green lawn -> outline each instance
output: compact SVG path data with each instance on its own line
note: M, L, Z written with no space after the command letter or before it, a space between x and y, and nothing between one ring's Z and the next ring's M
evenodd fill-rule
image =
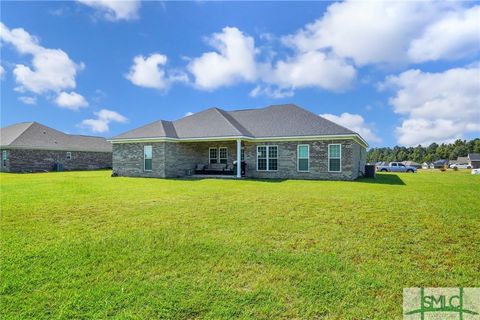
M91 318L232 319L400 319L402 315L402 288L407 287L480 287L480 177L463 172L421 172L417 174L380 174L375 181L339 182L324 181L170 180L135 178L111 178L108 171L35 174L1 174L1 212L0 319L51 318Z

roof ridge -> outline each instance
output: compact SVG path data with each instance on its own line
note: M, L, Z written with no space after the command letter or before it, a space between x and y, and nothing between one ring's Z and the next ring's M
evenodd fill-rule
M212 108L217 111L227 122L230 126L234 128L240 135L244 135L244 132L231 121L233 118L232 116L228 117L224 114L227 113L228 115L228 112L222 109L216 107ZM243 129L247 132L248 132L244 127ZM239 126L241 125L237 122L237 123Z
M236 119L230 114L230 111L223 110L219 109L222 111L223 115L231 124L235 126L238 131L243 135L247 135L253 137L253 134L247 129Z
M165 123L168 123L169 125L169 130L170 128L173 132L174 137L177 137L178 139L178 135L175 127L173 123L173 121L167 120L160 120L160 121L162 125L164 133L165 131L165 136L168 137L169 135L169 133L165 125Z

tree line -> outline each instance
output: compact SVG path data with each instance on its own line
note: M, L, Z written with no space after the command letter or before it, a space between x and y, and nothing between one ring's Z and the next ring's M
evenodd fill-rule
M427 147L419 145L416 147L408 147L396 146L392 148L388 147L376 148L372 148L368 150L366 160L370 163L374 163L380 161L386 162L403 161L414 161L420 164L424 162L430 163L440 159L456 160L459 157L465 157L470 153L480 153L480 137L469 141L457 139L454 143L447 144L443 143L442 144L432 143Z

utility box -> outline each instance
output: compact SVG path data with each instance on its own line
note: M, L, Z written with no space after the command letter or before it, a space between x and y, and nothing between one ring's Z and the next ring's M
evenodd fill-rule
M376 170L375 165L365 165L365 177L368 178L375 178L376 172Z

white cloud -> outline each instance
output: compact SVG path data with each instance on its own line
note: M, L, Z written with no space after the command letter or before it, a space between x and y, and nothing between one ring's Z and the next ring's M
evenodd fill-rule
M165 72L161 68L161 66L165 65L167 61L167 57L165 55L157 54L153 54L146 58L140 55L133 58L133 62L134 62L130 69L129 73L125 77L135 85L149 88L164 89L167 87L167 81L165 78Z
M316 87L332 91L342 91L349 87L356 76L356 72L354 68L343 61L339 59L327 57L324 53L317 51L310 51L295 56L286 60L281 60L277 62L275 66L264 78L265 82L276 84L283 88L301 88Z
M251 82L255 80L257 76L255 57L255 47L253 38L242 33L239 29L230 27L224 27L220 33L214 33L208 40L209 44L218 51L216 52L207 52L197 58L192 59L188 66L188 70L194 75L195 81L195 85L199 88L205 90L212 90L222 86L228 86L243 81Z
M456 59L471 56L479 51L480 47L480 5L466 10L460 10L449 13L444 18L429 26L419 38L413 40L408 51L408 55L416 62L443 59Z
M140 55L134 57L132 65L129 72L125 77L135 85L148 88L152 88L160 90L166 90L174 82L188 82L188 78L186 74L182 72L173 70L168 72L168 75L164 69L167 62L167 56L158 53L154 53L147 57Z
M250 97L257 97L263 95L268 97L277 99L291 97L294 95L294 91L291 89L289 89L275 88L269 85L267 86L257 85L249 94Z
M37 99L36 97L28 96L21 96L17 98L23 103L29 105L36 105L37 101Z
M76 82L75 78L78 71L84 68L83 64L77 64L69 58L65 52L59 49L51 49L40 46L38 39L31 35L23 29L19 28L9 30L3 23L0 23L0 36L1 40L14 46L19 53L32 55L32 67L21 64L17 64L13 70L15 80L19 86L15 89L20 92L29 91L38 94L53 92L57 93L62 90L76 88Z
M362 136L365 140L372 142L380 142L381 140L372 130L365 122L363 117L361 115L348 113L343 113L339 116L331 114L321 114L320 116L356 132Z
M101 15L106 19L110 21L129 20L133 20L138 18L138 12L141 5L140 1L132 0L92 0L77 0L78 2L93 8Z
M355 64L360 66L368 64L387 63L406 63L412 60L417 61L451 58L450 54L471 53L474 49L478 50L478 25L474 25L478 18L477 8L469 10L460 3L435 1L437 2L407 1L400 2L384 1L347 1L330 5L324 15L316 21L307 25L295 34L284 37L283 42L301 52L308 52L316 50L330 50L338 56L353 60ZM433 45L427 49L423 46ZM439 43L432 43L438 39Z
M300 53L282 60L278 60L273 66L269 63L263 63L256 60L256 53L260 50L255 45L253 38L243 33L237 28L225 27L220 34L215 32L207 41L219 52L207 52L197 58L192 59L188 65L188 70L193 74L197 88L205 90L212 90L222 86L228 86L240 82L258 82L265 84L259 85L250 92L250 96L254 97L264 95L275 98L291 97L294 93L294 89L312 87L335 91L346 90L356 75L355 69L340 59L328 56L322 52L316 51Z
M121 123L125 123L129 120L126 117L114 111L106 109L102 109L98 112L93 112L96 117L95 119L85 119L80 123L80 127L87 128L93 132L103 133L109 131L109 124L113 122Z
M5 42L12 44L18 51L23 54L31 54L33 55L45 49L37 43L39 42L37 38L31 35L22 28L16 28L11 30L7 28L4 24L0 22L0 39Z
M404 116L405 118L400 126L396 128L399 143L403 145L415 145L419 144L426 145L432 142L449 142L461 137L468 132L480 132L480 66L450 69L446 71L437 73L428 73L417 70L409 70L397 76L388 76L380 89L394 89L396 94L388 101L393 107L394 112Z
M73 91L69 93L65 92L60 92L55 101L56 104L61 107L64 108L72 110L79 110L80 108L88 106L88 103L83 96Z
M0 79L3 79L3 77L5 73L5 68L4 70L3 66L0 65Z

